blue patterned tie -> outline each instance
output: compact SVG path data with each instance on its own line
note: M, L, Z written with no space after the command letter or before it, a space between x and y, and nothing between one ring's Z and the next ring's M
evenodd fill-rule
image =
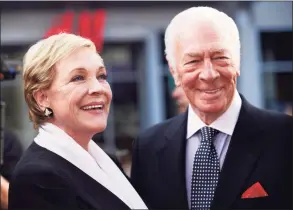
M213 200L214 194L217 184L220 171L220 164L218 156L215 148L213 142L213 137L220 132L210 127L203 127L201 130L201 143L195 155L193 166L192 180L191 187L191 210L204 209L209 209Z

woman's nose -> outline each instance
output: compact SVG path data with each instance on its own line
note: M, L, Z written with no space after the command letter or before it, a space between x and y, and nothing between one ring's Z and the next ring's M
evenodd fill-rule
M89 84L88 90L89 94L93 94L100 93L102 90L103 92L103 87L98 79L94 78L92 78L92 80L91 78L89 82L88 86Z

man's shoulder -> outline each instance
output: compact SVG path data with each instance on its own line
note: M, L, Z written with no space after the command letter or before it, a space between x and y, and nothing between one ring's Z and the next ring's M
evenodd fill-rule
M293 121L293 117L289 115L273 110L270 110L253 106L250 106L245 108L242 113L242 117L239 116L239 120L243 119L247 119L245 125L250 126L246 128L256 129L263 132L267 135L275 136L276 134L284 136L282 138L290 139L291 142L292 140L292 133Z
M280 126L292 126L292 119L293 117L283 113L273 110L266 109L264 108L258 107L252 104L242 95L240 95L242 100L242 106L240 112L239 119L244 119L248 120L249 123L254 122L260 125L271 126L279 125Z
M153 142L154 141L158 141L162 138L164 138L165 134L168 132L172 132L172 128L171 125L177 127L178 124L178 128L185 118L185 114L187 113L183 113L178 115L164 121L160 123L154 125L146 129L140 133L138 139L136 139L140 141L140 144L148 144Z
M289 115L273 110L271 110L260 108L255 108L255 116L258 120L267 125L278 126L288 126L292 127L293 119L293 117Z

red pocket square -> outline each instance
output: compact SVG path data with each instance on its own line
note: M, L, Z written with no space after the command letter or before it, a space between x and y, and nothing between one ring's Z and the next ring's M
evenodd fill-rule
M259 182L258 182L254 184L243 193L241 197L242 199L253 198L264 197L268 196L267 192L264 189Z

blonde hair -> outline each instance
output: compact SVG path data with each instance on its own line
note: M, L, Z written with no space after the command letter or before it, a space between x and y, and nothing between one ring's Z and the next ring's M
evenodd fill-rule
M165 34L165 52L166 58L170 66L175 69L176 67L175 52L177 44L179 37L182 33L186 33L187 32L182 30L192 30L192 28L201 21L210 21L216 23L217 25L221 24L226 33L230 38L231 47L233 51L235 57L235 61L238 68L240 65L240 44L238 28L232 18L230 18L227 14L210 7L200 6L198 7L193 7L185 10L176 15L171 21L166 29Z
M82 47L87 47L92 49L96 51L96 48L93 42L88 39L73 34L61 33L41 40L29 48L23 59L23 68L24 90L24 94L26 102L28 106L29 112L29 116L30 120L34 123L34 128L36 129L43 123L47 120L43 112L40 108L33 95L35 91L40 90L45 90L50 88L55 76L55 72L54 68L56 63L62 59L70 55L74 51Z

